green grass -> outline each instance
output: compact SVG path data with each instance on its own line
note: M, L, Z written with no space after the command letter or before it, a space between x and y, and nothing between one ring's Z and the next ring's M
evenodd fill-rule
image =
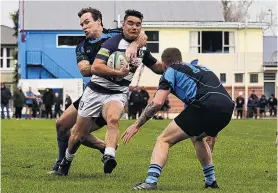
M127 145L120 144L117 154L118 166L111 175L103 175L103 166L100 160L101 154L97 151L82 146L73 162L69 177L62 177L50 176L46 174L56 157L57 147L54 120L2 120L2 159L1 168L2 182L1 186L2 192L50 193L55 192L114 193L128 193L133 185L142 181L146 175L153 146L157 137L170 121L151 121L145 125L143 130ZM228 127L221 132L215 147L214 160L217 180L222 189L218 190L203 190L203 174L190 140L183 141L171 148L168 163L164 169L159 181L159 190L154 192L188 192L192 193L207 192L222 192L233 193L237 192L256 193L277 192L276 187L277 174L275 137L276 127L276 120L239 120L230 122ZM134 121L121 121L121 132ZM95 134L103 139L105 132L104 128Z

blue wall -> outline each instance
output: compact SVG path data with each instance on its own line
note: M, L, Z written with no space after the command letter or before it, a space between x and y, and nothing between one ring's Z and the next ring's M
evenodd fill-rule
M75 78L82 78L82 76L78 69L77 64L75 52L75 48L56 48L56 38L58 34L78 34L83 35L83 31L43 31L37 30L35 31L25 31L25 42L21 42L21 35L19 35L19 61L21 69L21 79L50 78L56 78L49 71L52 71L52 69L45 70L39 63L44 63L40 60L42 60L46 63L56 63L64 69L68 73ZM61 76L57 78L66 78L66 73L58 72L59 76ZM29 64L31 60L33 64L32 66L26 64L28 58ZM31 52L35 54L33 54L33 58L30 58L30 54L26 54ZM43 54L36 56L35 52ZM89 78L85 78L86 82L90 79ZM43 60L42 58L46 58L48 60Z

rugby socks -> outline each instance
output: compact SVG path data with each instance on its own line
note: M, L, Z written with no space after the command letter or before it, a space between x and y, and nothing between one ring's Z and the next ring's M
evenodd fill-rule
M214 166L212 164L208 164L210 165L204 166L202 168L204 173L205 181L205 182L207 185L211 185L215 180L215 175Z
M110 147L106 147L105 150L104 154L113 156L114 158L115 156L116 150L114 148Z
M60 161L60 163L65 156L66 151L68 147L68 144L69 136L64 136L66 137L57 137L58 146L58 150L59 154L58 157L58 161Z
M148 175L145 181L145 182L150 184L155 183L159 182L158 181L158 179L161 173L162 169L159 165L155 164L150 164L148 172Z
M68 149L66 149L66 153L65 157L68 161L72 161L76 154L70 154L68 151Z

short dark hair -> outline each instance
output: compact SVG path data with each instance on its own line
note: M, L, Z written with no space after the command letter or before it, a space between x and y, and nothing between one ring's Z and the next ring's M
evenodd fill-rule
M91 13L93 20L95 21L99 19L100 19L101 23L101 26L103 26L102 19L102 13L97 9L95 9L91 7L86 7L88 8L82 8L78 13L78 17L80 18L83 14L87 13Z
M179 49L177 48L168 48L164 50L161 56L162 62L167 63L165 64L170 65L176 63L181 63L182 61L182 55Z
M133 16L139 18L142 22L143 18L143 14L141 12L134 10L128 9L130 10L126 10L125 13L124 20L126 20L128 16Z

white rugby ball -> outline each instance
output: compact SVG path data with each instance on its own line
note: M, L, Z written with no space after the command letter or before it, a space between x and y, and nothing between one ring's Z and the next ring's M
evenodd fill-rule
M118 70L123 66L125 66L127 68L129 67L128 63L124 55L125 54L119 51L115 51L117 52L113 52L110 56L107 62L107 66L116 70Z

